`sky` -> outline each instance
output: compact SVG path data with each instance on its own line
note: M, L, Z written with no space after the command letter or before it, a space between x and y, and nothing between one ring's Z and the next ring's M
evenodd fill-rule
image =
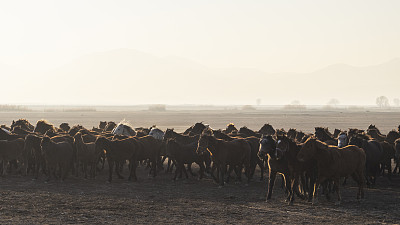
M131 49L157 57L177 57L209 68L238 69L251 69L269 73L310 73L334 64L345 64L362 67L381 64L400 57L400 0L348 0L326 1L295 0L291 1L272 1L262 0L246 1L228 0L198 1L158 0L150 1L98 0L44 1L15 0L17 1L0 1L0 66L16 68L31 71L51 71L72 63L87 55L121 49ZM33 103L31 100L20 99L0 99L0 103ZM19 80L30 79L34 73L18 73ZM213 104L212 100L194 102L186 101L172 103L208 103ZM5 78L4 83L15 82L15 77ZM248 102L252 104L257 96L251 96ZM36 103L54 103L54 101L43 100ZM314 103L309 99L302 102ZM157 101L149 99L149 104ZM374 101L368 98L365 103ZM323 100L314 102L320 105ZM88 77L96 75L85 73ZM338 99L344 103L348 102Z

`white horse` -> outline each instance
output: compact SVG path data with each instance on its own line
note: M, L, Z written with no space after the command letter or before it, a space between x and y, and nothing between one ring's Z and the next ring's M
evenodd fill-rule
M154 127L152 127L149 133L149 135L154 137L155 139L160 140L162 141L164 136L164 132L158 128Z
M129 123L124 120L117 124L117 126L112 130L112 134L120 135L131 136L135 136L136 134L135 130L132 127Z

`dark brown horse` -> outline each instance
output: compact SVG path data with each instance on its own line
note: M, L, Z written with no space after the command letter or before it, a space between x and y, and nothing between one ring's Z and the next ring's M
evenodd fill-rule
M186 130L183 134L187 135L191 134L192 135L197 135L201 134L204 129L208 127L202 123L204 122L200 122L198 123L197 123Z
M228 134L233 133L237 133L238 131L238 130L233 123L230 123L228 124L226 129L222 131L223 133Z
M300 161L306 162L312 160L317 160L318 176L314 188L313 199L313 203L316 203L318 199L318 189L321 183L329 179L333 180L338 200L335 204L340 204L341 199L339 182L341 177L346 177L351 175L358 185L357 199L365 197L363 189L365 184L364 175L366 159L366 155L363 149L353 145L349 145L340 149L336 146L330 146L314 138L309 138L304 144L297 156Z
M271 126L273 125L271 125L267 123L268 124L265 124L260 128L261 129L257 132L263 135L275 135L275 131L276 132L274 128Z
M117 164L115 170L118 178L123 179L123 176L120 174L119 169L117 169L120 162L124 162L125 160L129 160L129 167L130 169L129 180L133 179L135 181L137 180L136 173L137 161L139 161L138 156L140 153L142 147L137 143L136 139L132 138L128 138L120 140L110 140L104 137L98 137L95 143L96 152L100 152L104 149L106 152L107 159L109 166L109 175L108 182L112 182L112 176L114 168L114 164Z
M312 199L312 187L314 186L316 177L316 166L317 166L315 161L310 161L305 163L298 160L297 156L301 148L295 141L284 135L278 135L277 138L277 142L276 147L278 159L287 163L287 167L289 171L287 179L291 180L290 181L290 187L288 187L289 194L288 199L288 204L293 204L294 200L294 193L303 198L304 197L300 194L301 190L298 190L298 187L301 183L304 193L308 193L308 198L310 202Z
M333 145L337 146L337 140L334 139L332 133L331 135L327 128L319 127L315 127L315 137L319 140L323 142L324 142L329 145Z
M194 163L198 164L200 168L200 174L199 179L203 178L205 168L204 165L203 160L197 153L196 155L197 143L195 142L190 144L184 145L179 143L174 139L168 139L166 142L166 155L170 158L176 163L176 167L175 174L173 180L175 180L179 172L181 177L183 171L185 175L187 179L188 177L186 170L184 166L186 164L190 165Z
M61 127L59 128L65 132L68 132L70 129L70 127L68 123L61 123L59 127Z
M50 124L48 121L44 120L38 120L34 130L35 133L39 133L43 135L44 133L45 135L46 131L50 130L56 132L56 128L55 130L54 125Z
M237 176L237 180L240 182L243 165L245 168L245 173L248 178L247 182L251 181L249 172L251 156L251 147L248 142L242 139L236 139L232 141L226 141L219 139L207 132L203 132L199 139L197 149L197 153L201 155L208 151L212 156L212 160L219 172L219 177L220 187L224 186L224 177L227 173L226 169L228 165L231 171L234 169Z
M0 159L2 162L2 174L5 175L7 170L6 167L10 161L19 161L19 162L21 166L23 175L26 175L27 163L27 152L24 151L24 139L20 138L13 140L10 141L6 140L0 140Z
M47 177L46 182L50 180L53 175L55 176L57 168L59 168L61 174L61 178L63 181L66 177L73 164L73 147L69 142L65 141L59 142L57 143L53 141L48 137L43 137L41 143L41 148L44 159L46 163L46 170Z
M20 119L16 121L13 120L12 122L11 129L12 131L15 126L19 126L23 129L31 132L34 130L34 127L28 120L24 119Z
M250 144L251 148L251 153L250 172L250 177L252 178L254 174L257 165L259 166L261 173L260 180L263 180L264 172L265 168L264 167L264 162L258 157L259 145L259 138L255 137L246 137L248 138L243 138ZM213 132L215 137L219 139L222 139L226 141L231 141L236 139L239 137L232 137L228 135L221 132L221 131L218 130Z

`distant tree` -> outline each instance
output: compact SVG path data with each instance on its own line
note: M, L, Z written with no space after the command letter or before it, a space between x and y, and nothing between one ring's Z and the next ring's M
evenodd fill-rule
M395 106L398 107L400 106L400 99L398 98L394 98L393 101Z
M381 96L377 98L376 101L377 106L381 108L389 107L389 101L387 97L385 96Z
M339 100L335 99L331 99L330 101L329 99L328 106L332 106L335 107L339 104Z
M300 105L300 101L299 100L295 100L291 102L291 105L296 105L294 106L299 105Z

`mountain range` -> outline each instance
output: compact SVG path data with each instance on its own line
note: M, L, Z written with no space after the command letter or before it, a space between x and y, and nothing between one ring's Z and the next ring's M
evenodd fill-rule
M251 68L211 68L187 59L178 57L160 57L130 49L119 49L110 51L88 54L55 69L39 71L26 68L17 68L0 63L0 76L8 77L2 85L3 92L10 93L0 99L0 104L8 103L25 104L57 104L61 105L74 104L130 105L163 103L168 104L204 104L227 105L256 104L256 99L261 99L261 104L270 105L284 105L296 100L303 104L325 105L332 98L338 99L340 104L353 105L374 105L376 97L384 95L391 99L400 97L397 86L400 81L400 59L396 58L378 65L359 67L343 64L334 64L309 73L269 73Z

